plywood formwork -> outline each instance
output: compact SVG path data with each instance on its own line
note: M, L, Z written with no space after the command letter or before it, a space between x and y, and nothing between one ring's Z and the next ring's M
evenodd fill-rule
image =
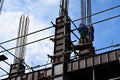
M17 74L17 76L9 77L5 79L2 80L51 80L51 68L44 68L46 69L39 70L32 72L24 74L18 76Z
M66 60L67 62L70 58L70 53L65 54L65 52L71 50L71 45L70 41L71 43L70 34L70 23L65 23L70 20L69 19L69 18L66 17L68 16L61 16L56 19L55 34L54 49L54 53L52 67L52 78L50 79L55 80L61 79L59 80L65 80L66 76L65 78L65 75L67 71L67 65Z
M68 76L72 77L71 78L71 80L81 79L82 80L95 80L92 78L94 77L95 79L96 80L106 80L117 77L120 77L120 64L119 60L120 54L120 49L116 49L116 50L111 51L100 54L98 54L94 56L78 60L73 61L68 63ZM94 75L93 74L94 72Z

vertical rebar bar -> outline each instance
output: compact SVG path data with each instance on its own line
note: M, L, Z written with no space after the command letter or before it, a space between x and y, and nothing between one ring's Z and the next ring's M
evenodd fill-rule
M24 13L22 16L21 14L20 20L18 32L18 37L21 37L21 38L18 38L17 41L16 46L18 46L23 45L27 43L27 36L25 36L23 35L26 35L28 32L29 21L29 17L27 17L29 16L25 17ZM24 46L20 46L22 47L16 48L15 53L15 55L22 61L19 61L19 60L15 58L14 61L14 63L21 63L19 62L24 61L26 52L26 47ZM20 36L24 36L25 37L22 37Z
M18 52L20 48L16 48L15 51L15 56L16 56L14 59L14 63L17 63L18 62L18 58L17 60L16 57L18 57ZM21 15L20 19L18 31L18 35L17 36L19 37L21 28L22 17ZM19 44L19 38L18 38L16 42L16 46L20 45Z
M68 10L69 4L69 0L60 0L60 5L59 16L68 15Z
M87 15L85 16L91 15L91 0L87 0ZM91 16L87 17L87 25L90 25L92 22Z
M4 0L0 0L0 15L2 10Z
M80 20L83 21L81 23L86 25L86 18L83 18L84 17L86 16L86 0L81 0L81 17L84 19Z

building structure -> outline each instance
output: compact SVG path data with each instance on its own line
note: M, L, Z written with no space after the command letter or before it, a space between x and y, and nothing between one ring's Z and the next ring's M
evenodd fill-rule
M76 45L75 46L71 40L71 24L72 22L69 16L68 15L68 4L69 0L61 0L60 7L60 14L58 18L56 18L56 22L53 26L55 27L55 37L53 38L54 42L54 54L48 56L50 57L52 61L52 65L51 67L35 71L28 73L22 72L26 69L24 67L21 69L17 69L18 70L14 72L14 71L11 65L11 67L10 73L8 78L2 80L74 80L78 79L83 80L119 80L120 74L120 64L119 59L120 53L120 49L118 49L114 50L99 54L95 54L95 52L93 44L91 42L87 41L81 44ZM89 2L91 0L81 0L84 4L82 4L82 10L83 12L82 17L85 17L92 14L90 9L91 5ZM82 19L82 23L85 23L86 27L91 24L91 17L87 17L89 18ZM73 59L70 58L70 55L73 51L75 55L76 53L76 57ZM87 1L88 6L87 7L89 8L85 8L85 6ZM86 14L86 9L88 12L87 16ZM86 22L88 19L88 23ZM17 66L20 67L20 65ZM11 72L12 69L13 72ZM13 68L15 69L17 68ZM80 52L77 52L78 51Z

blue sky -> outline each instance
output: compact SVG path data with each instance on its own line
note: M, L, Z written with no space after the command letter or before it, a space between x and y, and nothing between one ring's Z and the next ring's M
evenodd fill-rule
M120 26L119 28L120 22L120 17L113 19L111 19L111 20L100 23L93 25L95 30L95 39L93 43L94 43L94 47L97 49L112 45L113 44L115 44L120 43L119 38ZM92 2L92 13L94 13L107 9L120 4L119 0L115 0L114 2L111 0L91 0ZM118 15L120 14L120 8L118 8L111 10L94 16L92 16L92 21L93 23L103 19L108 18L113 16ZM79 4L78 0L72 1L74 0L70 0L70 6L69 10L70 8L69 14L70 16L73 20L80 17L81 13L80 15L80 7L77 6L80 6L80 2ZM101 51L97 52L98 53L105 52L106 50ZM80 21L75 23L77 24L76 25L78 24L76 23L80 23ZM111 47L110 49L106 49L109 50L111 50ZM72 4L73 3L75 4Z
M39 30L46 27L52 26L51 21L55 22L55 20L59 15L59 0L5 0L2 13L0 16L0 38L0 42L1 42L17 37L17 33L19 21L20 16L24 13L24 14L29 15L30 21L29 29L29 33ZM119 33L120 31L120 26L119 28L120 22L120 17L113 19L108 21L93 25L95 30L95 34L94 47L97 49L104 47L109 46L112 44L115 44L120 43ZM47 57L47 54L53 54L53 43L48 39L37 43L31 44L27 46L26 59L27 60L25 60L28 65L33 66L40 64L42 65L50 61L49 60ZM109 0L92 0L92 13L96 13L97 12L120 4L120 1L118 0ZM80 18L81 15L80 10L80 0L70 0L69 9L69 15L73 21L74 20ZM96 15L92 17L92 21L94 24L94 22L120 14L120 8L116 8L116 9L103 13ZM54 28L32 35L28 36L28 42L29 42L43 38L50 35L54 34ZM1 45L8 49L15 46L16 46L16 41L14 41ZM11 65L13 62L13 56L12 56L6 52L0 54L5 54L8 58L7 63L8 61ZM3 62L2 63L1 61L0 66L9 72L9 66ZM78 21L74 23L78 26L80 23L80 21ZM0 71L0 75L3 74L5 74L1 69ZM14 50L9 51L13 53L14 53ZM72 37L73 40L75 40L75 37ZM75 33L79 36L79 35L76 31ZM72 29L74 28L72 24ZM0 49L1 51L3 50L1 49ZM101 52L96 52L99 53Z

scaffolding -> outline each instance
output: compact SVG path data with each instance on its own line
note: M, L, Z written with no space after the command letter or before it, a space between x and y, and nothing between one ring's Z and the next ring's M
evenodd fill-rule
M60 5L59 16L56 20L55 24L53 23L52 22L53 26L50 26L40 30L30 33L28 33L28 28L29 20L28 16L25 20L25 15L21 16L20 20L20 24L18 36L19 37L15 38L1 42L0 45L0 47L4 49L3 51L0 51L0 53L8 51L7 52L9 53L15 57L14 61L13 67L11 66L11 70L14 69L14 66L17 67L22 67L21 69L17 69L17 72L16 72L15 71L14 76L10 76L11 75L13 74L10 70L10 73L9 73L2 68L0 68L1 69L5 72L8 73L0 76L10 75L8 78L2 80L74 80L78 79L85 80L104 80L118 79L114 77L119 77L120 64L119 63L120 49L117 49L103 53L99 54L95 54L95 51L97 51L113 47L117 47L120 46L120 44L117 44L109 46L104 48L98 49L95 50L92 44L79 45L74 45L73 42L75 42L71 40L71 34L73 34L79 41L80 39L74 32L74 31L78 31L79 27L73 22L80 21L88 27L105 21L119 17L120 17L120 15L118 15L111 17L98 21L92 23L91 17L98 14L114 9L120 7L120 5L115 6L105 10L103 10L99 12L91 14L91 0L81 0L81 13L82 11L81 18L80 18L73 20L68 16L69 0L60 0ZM53 55L49 55L52 61L51 63L43 65L39 65L32 67L31 67L24 62L25 58L25 46L31 44L47 39L51 39L49 38L53 39L54 45L54 51ZM55 35L51 35L47 37L36 40L32 42L27 43L26 38L30 35L43 31L50 29L52 28L55 28ZM10 42L17 39L17 43L16 46L11 48L7 49L2 46L2 44ZM38 70L34 71L33 69L44 66L49 65L49 64L53 65L51 67ZM16 49L15 55L13 55L10 51L10 50L14 50L12 49ZM73 51L75 55L71 60L70 56ZM71 30L71 24L73 24L75 28L76 29ZM25 73L25 70L27 70L29 69L32 70L28 73ZM20 63L18 66L14 65L14 64L19 63ZM26 69L25 69L25 65L28 68ZM20 75L16 75L16 73L20 73L18 74ZM5 62L6 63L9 65L10 65L9 63ZM24 27L22 26L23 24L24 26ZM85 56L84 54L85 51ZM83 53L82 55L80 54Z

